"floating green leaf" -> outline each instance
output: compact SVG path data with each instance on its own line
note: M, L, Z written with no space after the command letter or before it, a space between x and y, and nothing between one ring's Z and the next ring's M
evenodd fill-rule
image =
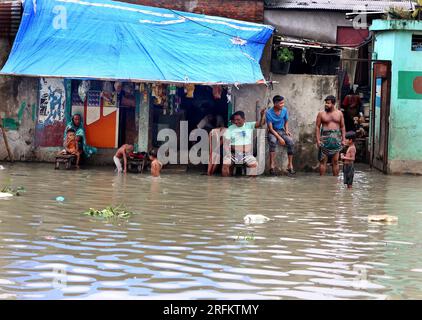
M16 188L15 188L11 186L4 186L0 191L0 192L5 193L9 193L15 196L19 196L23 193L26 192L25 188L21 186Z
M110 218L117 218L126 219L131 217L134 213L130 211L129 211L124 207L122 205L116 206L118 207L109 206L102 210L99 210L92 208L85 212L83 213L86 215L103 218L109 219Z

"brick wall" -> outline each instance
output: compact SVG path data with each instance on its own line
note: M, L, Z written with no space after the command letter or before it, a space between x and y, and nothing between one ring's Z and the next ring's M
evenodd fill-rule
M264 0L120 0L120 1L148 6L159 7L202 14L218 16L247 21L261 23L264 21Z

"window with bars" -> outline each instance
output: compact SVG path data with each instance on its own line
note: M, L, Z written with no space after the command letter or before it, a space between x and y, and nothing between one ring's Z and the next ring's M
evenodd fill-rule
M422 52L422 34L413 34L412 37L412 51L418 51Z

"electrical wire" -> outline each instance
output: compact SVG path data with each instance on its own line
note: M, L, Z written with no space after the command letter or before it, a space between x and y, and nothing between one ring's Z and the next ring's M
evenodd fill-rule
M237 38L240 36L236 35L233 35L220 30L215 29L211 27L204 25L183 15L176 11L172 9L168 9L168 10L177 15L198 25L205 28L212 30L212 31L226 35L232 38ZM266 45L267 43L252 40L248 40L248 42L256 43L257 44Z
M334 53L326 53L312 52L316 55L327 56L340 56L341 54L340 52Z

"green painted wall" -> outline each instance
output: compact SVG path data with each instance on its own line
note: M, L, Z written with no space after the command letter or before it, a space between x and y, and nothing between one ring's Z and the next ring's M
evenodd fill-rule
M414 87L417 77L422 76L422 51L411 51L412 34L422 34L422 21L414 21L376 20L371 28L375 33L375 58L379 60L388 60L392 61L392 74L391 97L389 149L389 161L396 160L403 160L422 161L422 94L417 93ZM379 122L378 118L375 122Z

